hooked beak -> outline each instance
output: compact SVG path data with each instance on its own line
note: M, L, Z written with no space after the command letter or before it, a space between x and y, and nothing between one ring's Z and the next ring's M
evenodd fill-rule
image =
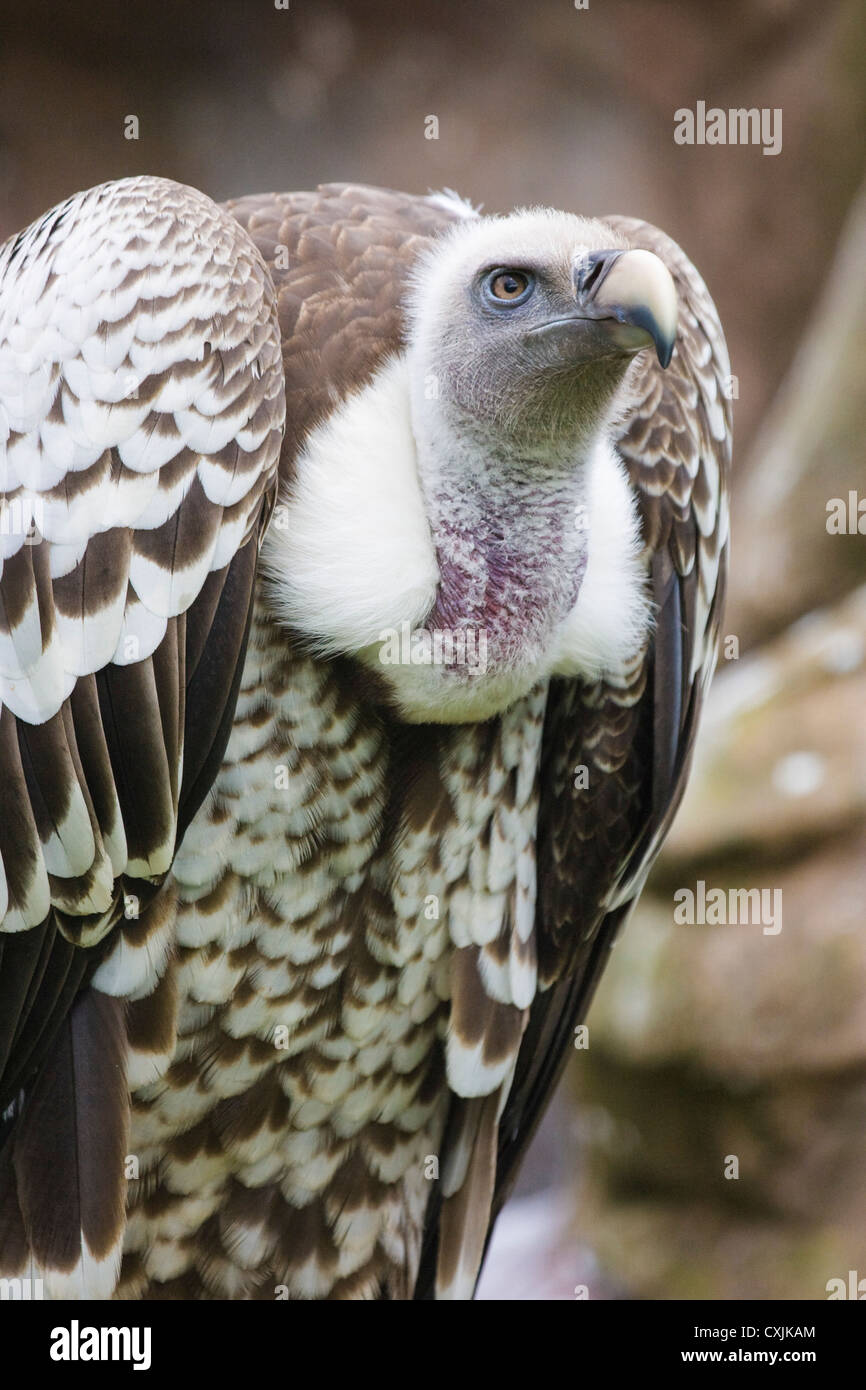
M677 293L672 277L660 258L642 248L627 251L611 250L589 253L576 264L574 274L576 304L574 313L542 325L531 332L547 340L578 335L582 341L580 356L599 355L613 351L630 355L653 343L660 365L668 367L673 352L677 327Z

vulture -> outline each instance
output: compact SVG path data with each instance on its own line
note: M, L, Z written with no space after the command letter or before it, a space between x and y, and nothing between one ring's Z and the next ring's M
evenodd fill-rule
M672 239L644 221L528 208L492 217L448 191L421 196L343 183L216 204L199 191L156 176L109 182L69 198L0 247L0 1274L42 1280L46 1297L94 1299L472 1299L492 1226L574 1041L613 943L637 898L681 797L718 637L728 541L729 363L717 313L700 275Z

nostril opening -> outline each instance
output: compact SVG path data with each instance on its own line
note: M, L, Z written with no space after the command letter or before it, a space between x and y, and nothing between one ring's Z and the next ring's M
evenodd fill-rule
M590 268L588 272L581 275L581 288L586 292L591 292L596 285L601 275L604 265L604 257L600 256L594 258Z
M596 292L614 263L621 253L617 251L604 251L590 254L578 271L577 280L577 287L580 293L588 297Z

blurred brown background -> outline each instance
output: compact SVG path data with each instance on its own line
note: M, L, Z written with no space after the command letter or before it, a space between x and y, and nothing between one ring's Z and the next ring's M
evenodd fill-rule
M866 1267L866 949L863 930L866 854L866 535L828 535L826 502L866 486L866 198L866 7L857 0L591 0L583 11L570 0L436 0L399 6L390 0L224 0L171 4L68 0L62 5L0 4L0 240L78 188L136 172L163 174L200 187L215 198L346 178L423 191L448 185L492 211L538 201L588 214L625 213L653 220L680 241L702 271L722 313L736 379L734 545L727 633L737 638L738 656L719 664L696 781L646 899L618 951L591 1016L590 1048L576 1054L495 1247L485 1286L488 1298L569 1298L580 1281L593 1297L826 1297L826 1281ZM702 878L709 884L784 890L784 928L673 926L672 891ZM782 108L782 153L766 157L759 146L680 146L673 141L675 109L707 106ZM138 117L139 139L123 138L127 116ZM439 139L425 139L426 117L437 117ZM733 1154L740 1177L724 1177Z

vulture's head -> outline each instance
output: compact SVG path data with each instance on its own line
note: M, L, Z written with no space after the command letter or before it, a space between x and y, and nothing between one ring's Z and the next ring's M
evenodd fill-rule
M603 224L564 213L535 209L500 218L466 218L445 241L435 244L417 267L412 302L412 369L415 423L430 430L444 413L453 426L477 433L478 438L532 452L564 447L573 459L576 447L592 439L603 424L632 356L650 346L666 368L673 350L677 319L677 299L672 277L657 255L632 248Z
M277 610L321 652L354 655L376 673L375 688L409 721L482 720L502 711L548 674L581 674L591 679L623 667L642 646L650 620L635 501L612 442L612 422L623 413L623 382L635 354L647 349L666 367L673 350L678 309L674 281L659 257L629 244L602 223L548 210L530 210L499 218L467 216L423 252L400 296L406 332L375 374L312 434L299 457L282 538L278 531L265 564L276 579Z

